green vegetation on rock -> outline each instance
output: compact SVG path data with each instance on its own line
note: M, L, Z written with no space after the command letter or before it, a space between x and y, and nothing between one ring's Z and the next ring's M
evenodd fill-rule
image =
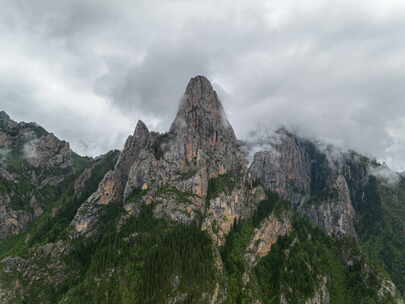
M213 255L211 241L206 233L201 231L195 225L181 225L154 218L152 212L152 206L143 206L138 217L132 217L118 230L113 229L119 217L118 205L111 206L102 221L105 228L100 230L98 236L86 242L78 241L75 246L69 258L69 263L73 269L81 269L81 279L63 298L63 303L168 303L169 298L177 294L184 294L185 299L183 303L197 303L204 297L204 293L212 290L216 275L213 262Z
M373 261L380 263L385 270L390 276L402 293L405 293L405 180L402 178L399 184L385 185L379 182L375 178L371 178L367 185L365 194L368 199L368 205L357 203L356 207L360 214L360 219L357 226L359 233L361 244L364 250Z

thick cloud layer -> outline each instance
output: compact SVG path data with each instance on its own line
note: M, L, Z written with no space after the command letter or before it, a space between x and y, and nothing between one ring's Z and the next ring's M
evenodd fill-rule
M138 119L143 119L151 129L166 130L173 118L180 98L189 78L197 74L204 74L213 81L228 113L229 119L240 137L248 137L250 131L260 126L274 128L284 125L305 135L319 138L375 156L398 170L405 170L405 39L405 2L401 0L335 1L330 0L214 1L175 0L169 1L123 1L79 0L53 1L1 0L0 26L0 107L16 119L35 121L72 143L73 148L84 154L98 154L113 148L120 148Z

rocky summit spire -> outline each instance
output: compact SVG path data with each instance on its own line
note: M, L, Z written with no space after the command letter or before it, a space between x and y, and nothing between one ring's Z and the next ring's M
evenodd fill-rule
M216 93L208 79L202 75L191 78L188 84L175 119L171 127L170 131L177 134L184 135L190 135L213 144L223 141L235 140L235 134L225 115L222 105Z
M148 136L149 135L149 131L144 122L140 120L139 120L136 126L134 133L134 137L137 138L144 138Z
M140 150L144 148L147 143L149 135L149 131L143 121L139 120L137 124L133 135L129 136L126 142L123 150L116 165L116 171L120 171L120 175L126 178L128 174L130 167L135 160Z

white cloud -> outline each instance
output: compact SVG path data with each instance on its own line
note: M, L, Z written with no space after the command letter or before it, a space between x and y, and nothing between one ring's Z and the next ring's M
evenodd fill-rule
M173 119L179 100L189 78L197 74L205 74L215 83L231 123L239 136L246 137L260 122L270 128L286 125L307 136L325 138L361 152L374 155L396 169L405 169L405 109L404 67L405 2L400 0L342 1L321 0L229 1L109 1L99 0L29 1L4 2L0 15L0 46L2 50L0 61L0 108L9 112L14 118L38 122L56 135L71 142L74 149L82 153L98 154L115 147L120 148L140 117L151 128L166 130Z

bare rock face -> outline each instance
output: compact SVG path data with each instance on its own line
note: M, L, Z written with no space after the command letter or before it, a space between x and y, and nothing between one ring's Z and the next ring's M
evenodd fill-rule
M378 291L378 295L379 297L382 301L387 298L391 298L395 300L393 301L398 304L403 304L404 302L401 298L401 296L397 288L393 282L389 280L383 279L381 281L380 287Z
M202 230L206 230L218 247L225 244L226 237L233 227L234 223L247 218L251 216L257 207L257 203L267 198L266 195L261 187L253 187L255 188L244 187L244 183L241 183L229 193L220 193L217 197L208 199L206 214L202 224Z
M191 79L186 90L177 115L171 127L170 132L176 135L178 149L187 163L198 166L201 161L203 166L207 166L208 174L210 178L228 172L235 171L239 171L247 165L244 154L241 151L240 147L233 130L227 119L223 108L216 94L208 80L201 75Z
M195 162L200 153L222 153L217 156L223 156L232 150L236 144L236 138L234 132L225 115L224 109L210 83L204 76L198 76L191 79L187 87L175 119L169 131L176 135L179 152L183 153L184 161L188 163ZM237 155L228 154L229 160L222 159L222 165L225 166L224 170L229 170L238 165Z
M350 235L351 236L356 236L356 232L354 227L355 217L355 211L352 205L350 194L345 178L340 174L336 179L333 190L336 195L325 199L320 202L309 203L302 207L299 211L317 225L324 228L329 235L340 236Z
M299 138L295 137L284 129L280 129L276 133L274 137L269 139L269 149L256 153L252 164L250 170L255 177L261 181L268 191L277 192L281 198L290 201L295 207L308 200L311 189L311 160L303 145Z
M68 143L59 140L52 134L40 137L38 140L35 139L24 145L24 152L27 160L30 165L36 168L45 168L49 169L57 167L58 168L64 169L68 168L72 166L71 151Z
M175 119L171 126L170 131L174 133L191 134L197 132L200 136L199 141L203 141L210 140L214 143L224 138L235 140L236 138L233 130L225 116L223 107L216 93L208 79L203 76L196 76L190 80L187 86L177 114Z
M146 126L142 121L138 121L138 122L133 135L128 138L123 151L118 161L114 172L118 172L119 175L116 177L125 183L120 186L120 190L117 194L118 198L122 198L126 180L127 180L129 175L130 169L133 164L135 160L137 160L141 152L148 146L149 142L149 131Z
M125 188L125 184L127 180L131 165L137 159L139 155L148 144L149 132L143 121L138 121L138 122L133 135L129 136L121 153L113 171L110 172L103 180L99 187L99 191L93 196L92 201L96 201L101 204L106 205L112 202L122 201Z
M15 210L12 206L12 198L8 194L4 193L0 193L0 239L4 239L12 235L16 235L26 230L27 226L31 223L34 217L36 217L35 212L31 212L26 210Z
M123 151L121 152L113 170L110 170L104 177L98 186L97 191L90 196L81 206L78 211L71 224L74 229L72 231L72 237L77 237L81 235L85 235L89 236L94 230L95 226L98 222L98 219L102 212L102 206L108 205L112 203L119 203L123 201L125 186L132 163L139 157L139 155L145 148L148 145L149 133L148 129L142 121L138 121L134 133L127 138Z
M131 134L126 141L123 151L121 152L114 168L114 170L109 170L100 183L96 192L91 195L81 206L72 222L73 229L72 236L90 235L94 228L101 213L101 206L110 204L111 203L118 203L123 200L125 187L131 165L138 157L141 152L148 144L149 132L145 125L142 121L139 121L132 136Z
M273 214L264 220L259 227L255 229L253 237L247 247L247 250L245 255L245 259L248 266L251 267L255 266L259 260L261 258L265 256L270 252L273 245L278 241L279 237L288 235L292 230L292 224L289 215L285 213L278 217Z
M356 238L356 232L354 227L355 219L355 211L352 204L351 195L345 175L347 171L343 155L341 159L337 159L326 150L322 151L312 142L302 139L281 128L269 142L269 149L256 153L250 171L269 191L276 192L284 199L291 201L293 205L300 213L325 230L329 235L340 236L348 235Z
M149 187L154 184L162 187L168 183L173 184L181 191L189 191L201 197L206 196L208 188L208 179L234 171L239 171L247 167L244 155L240 148L233 131L226 118L221 104L209 81L202 75L191 79L186 90L177 115L168 134L153 134L150 138L149 143L133 164L131 168L125 192L126 196L135 188Z
M2 167L11 167L6 161L11 159L15 161L19 160L27 162L28 167L42 169L52 169L54 168L67 169L72 167L72 159L70 147L68 143L60 140L35 123L28 123L22 122L18 123L10 119L6 112L0 112L0 152L2 163Z
M72 237L82 234L86 234L90 235L96 224L101 212L100 206L108 204L111 200L111 196L115 194L117 190L115 186L116 186L116 182L114 180L113 171L109 171L104 177L100 183L97 191L90 196L80 207L77 212L71 224L74 229L72 232Z
M72 224L77 235L90 235L103 206L112 202L124 202L125 210L135 215L142 204L153 204L153 212L155 216L183 223L199 222L218 244L223 243L235 220L251 214L258 202L264 198L264 192L257 187L247 190L246 185L252 184L252 180L248 175L246 156L242 150L233 130L225 116L223 108L210 82L204 76L198 76L191 79L186 89L175 119L168 133L161 134L150 132L142 122L138 122L134 135L129 138L114 170L105 177L98 189L79 210ZM226 195L222 194L214 199L208 199L210 180L227 174L240 176L233 191ZM131 194L141 188L145 193L141 204L131 203Z
M124 200L136 189L143 189L148 191L145 202L155 202L154 215L185 223L202 222L202 229L207 230L215 242L222 245L235 219L245 216L255 208L257 202L256 189L246 190L245 184L250 184L247 175L247 162L233 131L225 116L223 108L216 94L208 80L202 76L198 76L191 79L187 87L178 112L168 134L152 134L146 147L140 154L131 167L125 189ZM208 198L210 179L227 175L239 174L240 180L235 183L235 188L226 197L222 196L212 199ZM179 203L179 196L183 197L183 203Z

